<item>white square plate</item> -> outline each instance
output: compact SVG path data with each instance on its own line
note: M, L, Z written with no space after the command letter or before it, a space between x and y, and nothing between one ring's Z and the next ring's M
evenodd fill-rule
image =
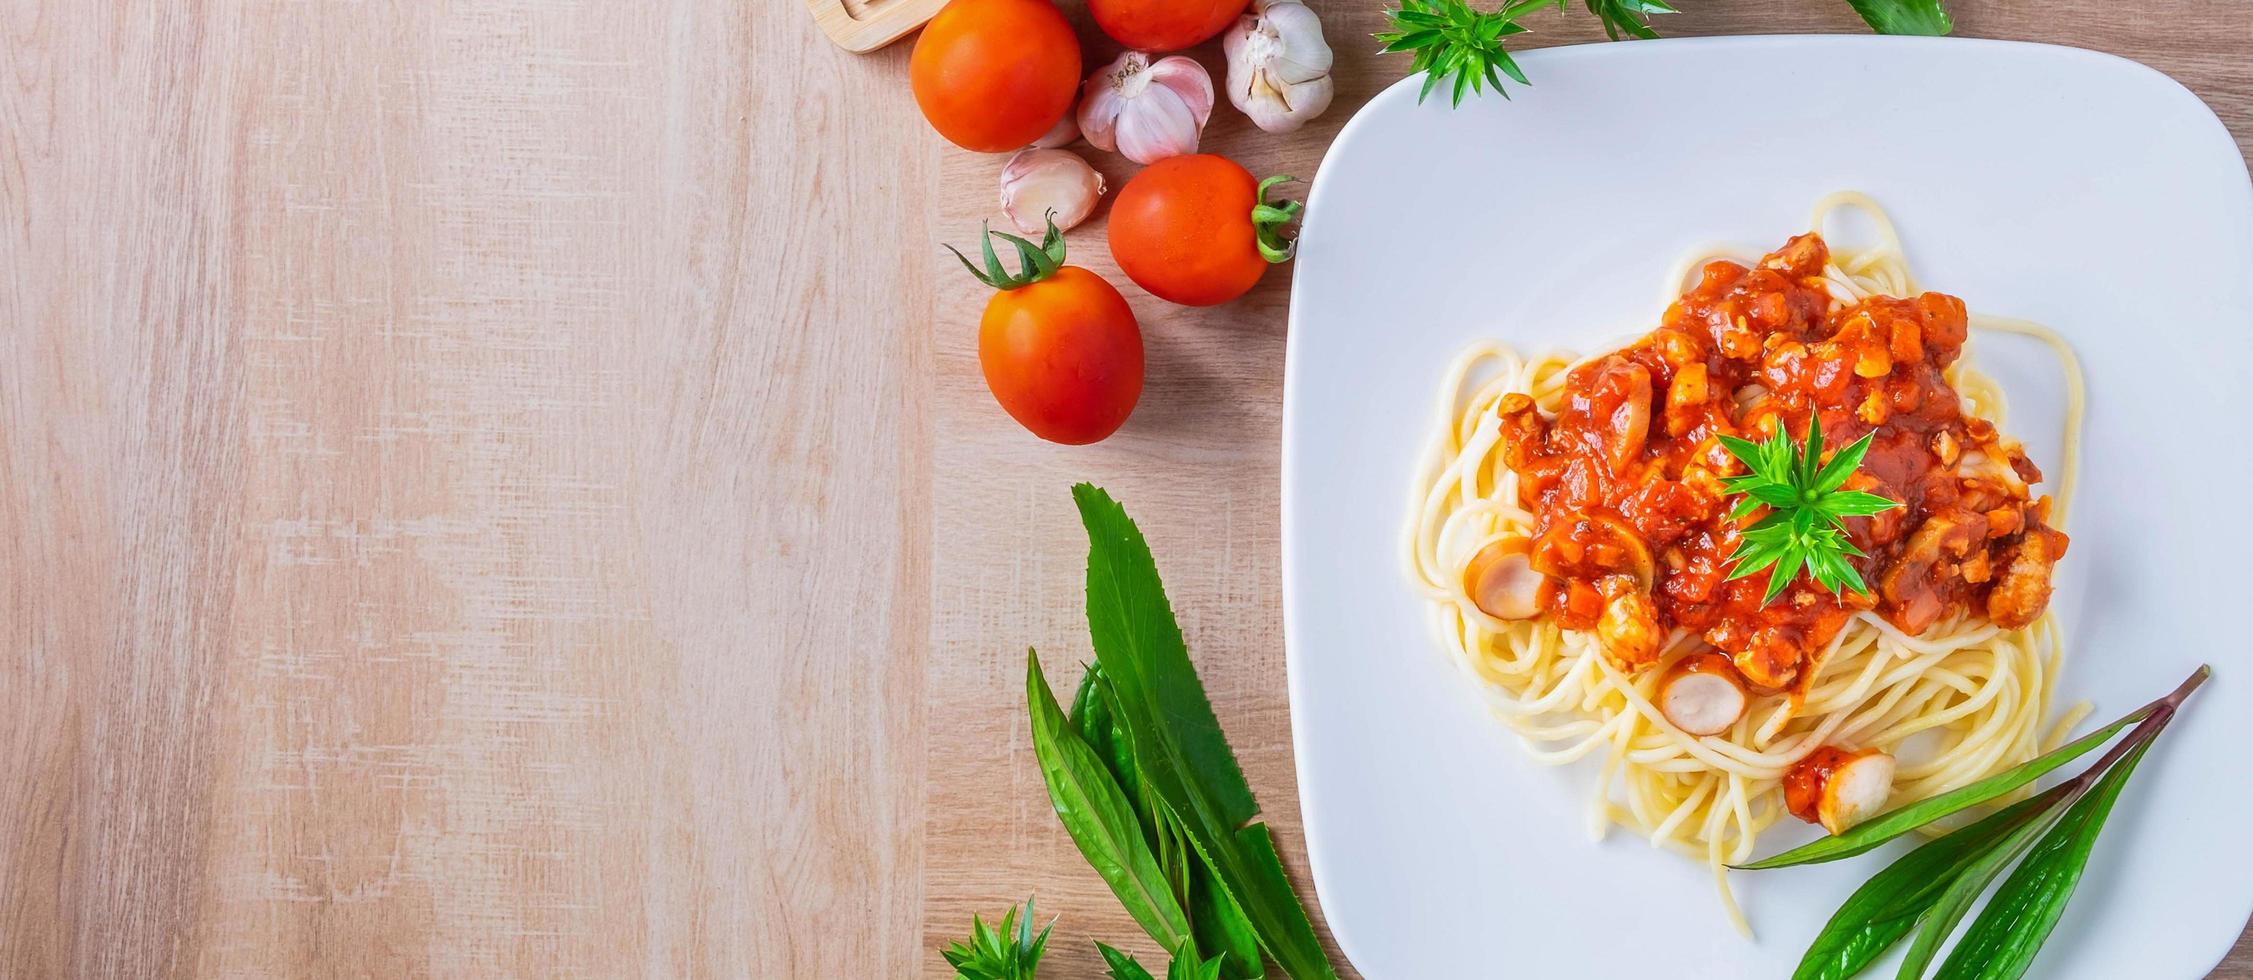
M1441 97L1418 106L1413 78L1377 96L1338 137L1313 186L1292 295L1283 450L1284 589L1295 746L1313 874L1328 921L1352 961L1371 978L1783 976L1836 905L1898 850L1823 866L1733 876L1758 942L1730 930L1703 866L1619 833L1592 843L1584 829L1592 767L1546 768L1529 761L1434 642L1399 557L1409 483L1447 361L1474 338L1501 337L1522 349L1587 349L1650 329L1662 305L1662 276L1685 250L1715 240L1769 248L1802 229L1811 203L1833 189L1866 190L1891 210L1922 286L1962 296L1974 310L2042 321L2067 335L2085 360L2090 392L2085 461L2057 603L2070 638L2061 699L2093 699L2101 721L2169 690L2202 659L2217 669L2123 795L2077 896L2034 970L2047 978L2196 978L2221 960L2253 910L2252 656L2244 639L2253 527L2234 498L2253 478L2238 429L2253 419L2253 189L2236 145L2209 109L2175 81L2130 61L2074 49L1987 41L1861 37L1767 37L1640 42L1539 50L1521 59L1536 86L1450 110ZM2008 427L2054 468L2059 409L2055 369L2001 343L1973 347L2014 396ZM1805 828L1786 828L1762 842L1767 851Z

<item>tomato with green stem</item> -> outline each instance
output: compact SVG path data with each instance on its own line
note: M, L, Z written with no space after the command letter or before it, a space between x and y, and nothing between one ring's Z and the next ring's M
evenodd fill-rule
M1098 442L1120 428L1138 402L1144 379L1144 352L1138 323L1124 297L1103 278L1083 268L1065 265L1065 241L1050 215L1042 244L982 227L983 270L950 245L949 249L980 282L996 289L980 318L979 362L990 391L1004 410L1034 435L1053 442L1076 445ZM991 242L997 236L1016 249L1021 263L1014 275L1002 266Z
M1169 157L1142 169L1118 192L1111 207L1108 230L1111 253L1129 278L1155 296L1178 304L1200 306L1222 303L1242 295L1260 280L1269 265L1289 261L1295 245L1281 236L1282 229L1298 216L1303 205L1295 201L1267 202L1270 187L1296 178L1281 175L1257 181L1243 166L1216 154Z

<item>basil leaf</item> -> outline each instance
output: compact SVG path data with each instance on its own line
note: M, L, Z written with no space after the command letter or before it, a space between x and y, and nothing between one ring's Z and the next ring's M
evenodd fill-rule
M1097 941L1096 945L1106 963L1111 980L1156 980L1152 975L1128 954Z
M1793 974L1793 980L1843 980L1860 972L1904 936L1971 859L2009 831L2058 800L2054 792L2024 800L1961 829L1916 848L1870 878L1846 900L1812 942Z
M1946 36L1952 29L1952 21L1939 0L1847 0L1850 5L1872 29L1882 34L1932 36Z
M1294 980L1329 980L1336 976L1285 873L1265 826L1254 822L1259 810L1196 674L1144 538L1124 510L1103 491L1086 483L1072 489L1090 539L1086 606L1094 648L1141 776L1144 794L1163 800L1179 817L1189 839L1208 856L1216 878L1237 901L1269 954Z
M2025 763L1951 791L1889 811L1853 827L1844 834L1822 838L1805 845L1750 864L1730 866L1738 870L1759 870L1832 861L1864 853L1902 834L1953 813L1984 803L2030 782L2099 746L2128 725L2141 721L2160 704L2155 701L2098 730Z
M2004 882L1952 951L1936 976L1941 980L2017 980L2025 975L2033 959L2054 928L2082 876L2096 840L2118 796L2154 738L2140 743L2103 775L2088 795L2074 804L2057 827L2050 832Z
M1032 741L1055 812L1085 858L1111 888L1124 907L1149 936L1166 946L1190 940L1193 935L1186 915L1147 845L1133 808L1093 749L1073 730L1046 683L1036 654L1028 652L1026 694L1031 716Z

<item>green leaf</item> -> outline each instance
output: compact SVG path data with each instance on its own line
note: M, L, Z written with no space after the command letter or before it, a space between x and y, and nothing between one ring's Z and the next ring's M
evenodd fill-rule
M1872 29L1882 34L1932 36L1945 36L1952 30L1952 21L1939 0L1847 0L1850 5Z
M1774 602L1803 571L1820 586L1837 595L1848 589L1866 594L1869 587L1844 558L1865 556L1844 533L1843 517L1876 513L1900 505L1880 496L1859 491L1838 491L1866 454L1870 440L1867 435L1819 466L1824 446L1819 418L1810 418L1805 447L1794 448L1786 426L1779 425L1775 434L1758 443L1731 436L1720 437L1720 444L1752 472L1722 480L1728 493L1745 495L1732 510L1732 519L1742 520L1766 508L1770 513L1740 533L1741 543L1728 560L1734 565L1728 579L1747 577L1765 569L1770 575L1762 604Z
M1223 958L1224 975L1234 978L1258 978L1264 976L1264 963L1256 930L1245 916L1241 906L1219 878L1211 856L1182 825L1180 816L1161 801L1153 800L1159 825L1174 829L1190 853L1186 903L1200 950L1214 951Z
M1144 538L1121 507L1099 488L1079 483L1072 490L1089 534L1088 615L1093 645L1142 777L1144 791L1170 806L1258 934L1263 947L1294 980L1320 980L1336 977L1274 849L1265 825L1254 823L1259 808L1227 743L1187 652Z
M1194 937L1187 916L1145 840L1134 809L1095 750L1080 738L1053 697L1035 654L1028 652L1026 694L1031 716L1032 740L1055 812L1085 858L1111 888L1125 909L1154 940L1167 947Z
M2090 793L2076 803L1999 888L1936 974L1942 980L2015 980L2025 975L2035 956L2056 925L2081 878L2100 831L2120 793L2155 736L2140 743L2102 776Z
M1740 542L1739 548L1728 559L1736 565L1724 581L1747 577L1775 564L1787 555L1788 548L1781 545L1761 545L1750 542Z
M1035 917L1033 901L1028 897L1020 925L1017 907L1012 906L1003 917L997 930L989 927L974 913L972 934L969 942L955 941L942 951L942 957L955 969L960 980L1033 980L1053 923L1046 927L1035 937L1031 930Z
M1805 560L1803 555L1801 560L1792 562L1780 561L1773 566L1764 595L1763 604L1771 603L1789 587Z
M1819 412L1811 413L1804 451L1796 455L1795 460L1799 464L1795 467L1794 480L1795 488L1811 488L1815 484L1824 447Z
M2162 702L2154 701L2109 724L2030 761L1959 788L1888 811L1852 827L1844 834L1826 837L1751 864L1730 866L1738 870L1760 870L1833 861L1865 853L1900 835L1947 816L1990 801L2027 784L2096 748L2130 725L2146 719Z
M1411 52L1410 72L1427 75L1418 95L1419 104L1437 90L1448 90L1452 104L1459 106L1467 95L1491 89L1507 99L1510 93L1502 84L1505 77L1522 85L1529 83L1502 40L1529 31L1518 19L1533 10L1554 4L1562 7L1562 0L1524 0L1490 12L1477 10L1462 0L1400 0L1399 6L1386 12L1390 29L1373 34L1384 52ZM1649 14L1671 12L1671 8L1651 0L1585 0L1615 39L1621 30L1642 37L1655 36L1645 22Z
M1874 438L1874 432L1868 433L1835 454L1818 472L1813 482L1813 489L1818 493L1827 494L1838 489L1861 464Z
M1860 972L1901 938L1973 858L2007 833L2058 801L2054 794L2024 800L1966 827L1918 847L1870 878L1847 899L1813 940L1793 974L1793 980L1844 980Z
M1222 958L1222 975L1229 980L1261 980L1267 975L1256 932L1238 904L1216 877L1208 862L1199 861L1193 864L1190 877L1189 917L1200 949L1213 951Z
M1799 491L1794 486L1778 483L1762 483L1746 487L1744 491L1748 496L1768 506L1781 509L1798 507L1802 502Z
M1103 761L1126 798L1138 813L1142 812L1140 780L1130 747L1116 720L1112 694L1097 664L1089 664L1084 672L1081 684L1075 695L1071 716L1074 728ZM1145 841L1154 849L1158 847L1159 841L1154 828L1147 820L1143 825Z
M1106 963L1110 980L1156 980L1152 975L1128 954L1098 941L1096 945Z
M1719 436L1719 443L1733 456L1746 465L1756 480L1767 482L1777 482L1781 480L1780 475L1772 471L1769 454L1762 445L1736 436ZM1730 482L1745 479L1744 477L1733 477Z
M1897 974L1898 980L1917 980L1973 903L2003 869L2019 858L2034 841L2058 822L2061 816L2060 808L2049 806L2040 809L2029 819L2011 828L1966 861L1959 872L1947 883L1920 919Z
M1824 515L1833 519L1854 516L1869 516L1901 506L1900 502L1862 491L1835 491L1820 497L1814 507Z
M1173 951L1167 974L1167 980L1220 980L1221 962L1218 957L1208 960L1200 959L1193 943L1184 942Z

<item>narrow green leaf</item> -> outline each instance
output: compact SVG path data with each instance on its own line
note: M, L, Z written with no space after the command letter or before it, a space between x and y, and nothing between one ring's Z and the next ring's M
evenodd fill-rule
M1824 447L1819 412L1815 412L1811 414L1804 450L1797 455L1793 482L1800 487L1810 487L1815 484Z
M1264 961L1257 932L1246 917L1239 903L1220 879L1211 855L1182 824L1179 814L1158 800L1156 818L1162 825L1174 828L1190 850L1188 898L1186 902L1200 949L1214 952L1224 958L1224 972L1231 977L1258 978L1264 976Z
M1848 0L1848 2L1873 30L1883 34L1929 36L1944 36L1952 30L1952 21L1939 0Z
M1144 811L1139 774L1134 762L1131 748L1119 726L1109 685L1103 678L1098 664L1089 664L1086 669L1072 709L1072 719L1075 730L1104 763L1126 798L1139 814ZM1159 846L1159 839L1152 824L1145 819L1143 826L1145 841L1156 851Z
M1785 591L1796 577L1804 560L1803 555L1799 561L1779 561L1773 566L1763 600L1763 604L1772 602Z
M1078 736L1052 695L1035 654L1028 652L1026 694L1032 721L1032 741L1056 814L1085 858L1111 888L1123 906L1151 938L1168 947L1194 937L1186 914L1144 839L1141 823L1101 758Z
M1829 462L1823 465L1813 482L1813 489L1819 493L1829 493L1838 489L1861 464L1874 438L1874 432L1868 433L1835 454Z
M1898 980L1918 980L1971 906L2000 872L2023 854L2037 838L2057 823L2063 814L2057 806L2041 808L2032 818L2012 828L1969 859L1921 917L1897 973Z
M1799 491L1790 485L1779 483L1762 483L1745 488L1745 492L1749 497L1769 506L1777 508L1791 508L1799 506L1802 502Z
M2148 717L2160 702L2152 702L2109 724L2037 758L1960 788L1885 812L1849 829L1844 835L1828 836L1758 862L1730 866L1739 870L1760 870L1832 861L1858 855L1925 824L1991 800L2027 784L2098 747L2125 728Z
M1823 495L1815 507L1826 516L1836 518L1873 515L1901 506L1899 502L1878 495L1860 491L1837 491Z
M1256 932L1233 897L1228 894L1207 863L1200 861L1192 864L1190 882L1189 917L1200 949L1213 952L1222 958L1222 975L1229 980L1263 980L1267 973Z
M1753 475L1764 481L1776 481L1778 477L1771 469L1767 452L1762 445L1736 436L1719 436L1719 443L1733 456L1746 465Z
M1237 901L1271 957L1295 980L1325 980L1336 976L1274 850L1266 826L1254 822L1259 808L1227 743L1187 652L1144 538L1121 507L1099 488L1080 483L1072 489L1090 538L1088 617L1093 644L1142 778L1144 790L1174 808L1191 840L1209 856L1217 878Z
M1784 557L1787 549L1781 546L1759 546L1748 543L1741 543L1738 550L1731 555L1729 561L1736 563L1725 581L1751 576L1775 564Z
M1790 482L1794 479L1797 458L1794 447L1790 439L1788 427L1779 424L1777 432L1762 444L1764 452L1768 457L1768 473L1779 482Z
M1961 829L1915 848L1869 879L1847 899L1813 940L1794 972L1792 980L1844 980L1860 972L1904 936L1970 860L2008 832L2057 801L2057 794L2047 794L2022 801Z
M2055 829L2049 833L2003 883L1936 974L1939 980L2016 980L2023 977L2057 923L2083 875L2094 844L2118 796L2147 749L2157 735L2140 743L2103 775L2089 794L2074 804Z
M1193 943L1185 942L1173 950L1167 973L1167 980L1220 980L1221 962L1217 957L1209 960L1201 959Z
M1053 924L1043 928L1037 937L1031 932L1036 916L1031 898L1023 906L1024 914L1020 923L1017 906L1013 906L1004 914L997 929L989 926L974 913L972 932L968 942L957 940L942 950L942 956L962 980L1033 980Z
M1130 955L1098 941L1096 945L1108 968L1108 974L1111 980L1155 980L1155 978Z

